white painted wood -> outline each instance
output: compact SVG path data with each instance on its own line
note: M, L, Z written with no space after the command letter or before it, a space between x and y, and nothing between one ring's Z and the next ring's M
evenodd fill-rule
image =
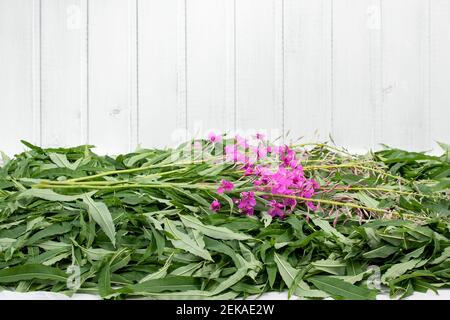
M379 61L381 42L381 22L379 0L335 0L333 4L333 93L334 99L332 113L332 136L337 145L345 145L355 149L362 149L372 147L377 143L375 130L377 122L381 91L379 71Z
M425 150L431 148L429 132L428 66L428 44L427 35L429 23L428 16L427 0L396 0L396 1L382 1L383 75L383 129L382 142L392 146L416 150Z
M434 0L429 2L431 7L430 43L431 47L430 76L431 74L430 85L431 96L430 107L430 137L433 143L437 141L446 143L450 143L450 92L449 87L450 65L450 1L442 0Z
M0 0L0 118L2 119L0 127L0 149L9 155L24 150L19 140L24 139L33 141L33 98L32 75L32 53L33 45L32 40L33 2L25 0Z
M227 81L234 65L229 64L227 59L232 53L233 47L228 47L227 36L229 32L228 28L233 28L232 24L228 23L227 19L233 19L233 15L226 12L232 8L227 7L226 1L220 0L188 0L187 5L187 72L188 84L187 88L188 118L188 129L191 135L205 137L210 131L221 132L234 130L234 106L229 104L227 94L233 94L232 90L227 93Z
M278 105L275 79L276 67L276 58L275 45L276 41L275 14L275 0L238 0L236 4L236 72L237 81L236 85L237 111L237 130L246 133L257 131L265 131L272 140L282 135L282 111Z
M45 146L70 145L88 142L98 145L98 153L117 153L133 150L139 144L149 147L173 145L196 133L206 134L209 129L226 130L238 129L244 134L263 130L273 139L289 131L288 142L305 135L302 141L326 140L330 132L337 143L354 150L380 147L378 143L416 150L431 149L435 140L449 142L450 94L448 87L450 68L450 6L447 0L202 0L59 0L0 0L0 116L7 120L0 128L1 148L11 153L23 150L18 139L26 139Z
M128 64L129 86L129 91L128 93L129 97L130 115L129 130L130 134L129 147L129 151L134 151L138 146L140 141L139 130L139 113L140 109L139 102L139 81L138 77L139 59L138 53L139 47L138 39L139 35L138 33L139 13L138 13L140 1L138 0L128 0L128 31L129 29L128 38Z
M32 96L32 130L33 128L32 142L37 145L42 144L42 58L41 60L42 46L41 44L42 40L42 0L32 0L32 13L31 17L32 29L31 40L32 38L31 57L31 76L32 90L31 88Z
M290 131L287 140L295 141L302 136L301 142L324 140L328 139L331 128L331 4L330 0L311 1L307 0L285 0L285 25L284 29L285 45L285 125L286 131Z
M117 0L98 0L89 2L89 143L97 146L97 152L108 152L114 154L132 149L131 145L130 118L131 111L130 98L131 87L130 58L132 51L130 47L130 17L135 12L130 12L129 1Z
M42 90L42 146L70 146L84 143L82 131L82 115L85 109L86 81L84 70L86 66L86 26L83 18L86 14L82 5L85 0L42 0L42 7Z
M180 120L180 113L177 96L177 13L179 9L177 5L177 0L168 0L164 1L154 0L139 1L139 15L138 19L139 27L139 132L141 145L151 147L162 147L170 144L171 136L182 123L184 127L185 120Z
M177 0L176 40L177 40L176 50L177 72L177 105L176 130L172 133L170 143L174 146L188 139L189 133L188 135L187 96L187 19L187 0Z

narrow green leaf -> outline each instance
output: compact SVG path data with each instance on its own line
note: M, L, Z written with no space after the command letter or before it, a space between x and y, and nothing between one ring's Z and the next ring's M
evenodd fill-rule
M201 247L185 233L179 231L173 223L170 220L166 219L164 221L165 231L171 235L170 240L175 247L189 252L193 254L203 258L207 260L213 261L213 260L208 251Z
M115 238L116 234L115 228L111 214L109 211L107 206L102 202L95 202L91 197L87 195L83 195L83 201L88 207L88 211L93 220L98 224L108 237L111 241L114 247L116 242Z
M195 229L204 234L212 238L223 240L246 240L251 238L251 237L242 233L235 232L227 228L223 227L218 227L210 225L205 225L198 219L192 216L184 215L180 215L181 220L186 227Z
M376 297L377 291L357 286L340 279L330 276L315 276L307 279L319 289L324 291L328 293L334 297L339 299L362 300L374 300Z
M74 201L82 197L82 195L62 195L57 193L50 189L38 189L34 188L32 189L28 189L20 193L19 198L30 197L34 197L50 201L58 201L67 202Z
M29 264L25 265L11 267L6 269L0 270L0 283L12 283L25 280L31 280L35 279L46 280L58 281L62 282L66 281L67 274L59 269L51 267L38 264Z
M385 258L393 254L394 253L399 251L399 249L400 248L389 245L384 245L380 247L370 251L363 253L363 257L368 259L375 258Z
M48 154L50 158L58 167L63 168L67 168L71 170L76 170L77 168L77 164L73 164L69 162L66 155L64 154L52 153L50 153Z
M174 254L173 252L167 259L163 267L161 268L156 272L150 274L146 276L139 281L140 284L149 280L158 279L165 277L167 275L167 271L171 264Z
M382 275L381 280L382 283L388 284L390 280L394 279L402 275L407 271L414 268L417 264L421 262L423 260L418 259L414 259L409 261L395 264L393 265Z
M149 280L145 282L125 287L123 291L127 292L142 293L157 293L167 291L179 291L196 290L200 288L200 280L196 278L191 277L175 276L171 276L160 279Z

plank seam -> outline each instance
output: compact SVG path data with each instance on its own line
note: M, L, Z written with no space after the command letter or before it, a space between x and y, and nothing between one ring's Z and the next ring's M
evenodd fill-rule
M428 140L430 144L430 148L435 148L431 141L432 137L432 120L431 122L432 114L432 87L431 83L432 75L432 19L432 1L428 0L427 5L427 23L428 21L427 28L427 103L427 113Z
M34 0L32 4L32 55L32 113L33 121L32 119L33 133L33 142L39 145L42 143L42 60L41 56L42 50L42 24L41 20L42 14L42 5L41 0Z
M330 89L331 93L330 98L330 129L332 138L334 138L335 130L334 118L335 106L335 85L334 62L334 7L333 0L330 0L330 79Z
M139 72L139 38L140 34L139 33L139 0L136 0L136 10L135 14L136 24L135 29L136 27L136 72L136 106L136 120L137 118L135 131L136 133L136 143L139 144L140 142L140 91Z
M84 112L85 114L85 126L84 130L85 138L85 143L88 144L90 140L90 58L89 53L90 49L89 45L89 41L90 33L89 35L90 28L90 24L89 13L90 15L89 6L89 0L86 0L86 40L85 38L86 50L85 54L86 56L86 63L85 68L86 76L85 81L86 79L86 104Z
M187 115L188 111L187 98L187 5L187 0L178 0L177 7L178 12L177 15L177 110L178 108L176 124L177 122L177 130L183 130L185 135L187 134L188 126L188 119Z

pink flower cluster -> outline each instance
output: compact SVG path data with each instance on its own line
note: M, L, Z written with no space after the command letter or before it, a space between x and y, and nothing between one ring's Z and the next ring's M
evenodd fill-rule
M308 199L312 197L319 188L319 184L313 179L309 179L305 177L301 163L297 158L295 152L287 146L278 147L278 154L281 162L276 170L272 170L263 166L256 166L256 174L257 178L254 182L256 190L279 195L288 196L281 200L270 200L268 213L273 217L277 216L282 217L287 213L293 212L297 205L297 200L289 197L299 197ZM313 211L318 208L310 201L306 201L306 206Z
M286 215L294 211L298 204L297 200L292 197L299 197L307 199L311 198L319 188L319 184L313 179L309 179L305 177L302 166L294 150L290 149L287 145L283 146L269 146L264 143L262 134L257 134L256 138L258 142L258 146L250 146L247 140L239 136L235 137L236 144L225 146L225 152L226 160L241 164L244 176L253 177L254 192L252 191L240 192L240 199L235 199L241 212L247 215L253 215L256 204L255 192L263 192L268 194L261 197L268 199L268 213L273 217L278 217L282 218ZM233 183L222 179L220 186L217 191L219 194L232 191L234 187ZM267 157L278 157L279 165L275 167L269 165L259 164L258 161L269 158ZM217 212L220 208L220 204L216 199L211 205L211 209ZM312 210L318 209L311 201L305 201L306 206ZM273 194L272 198L269 194Z

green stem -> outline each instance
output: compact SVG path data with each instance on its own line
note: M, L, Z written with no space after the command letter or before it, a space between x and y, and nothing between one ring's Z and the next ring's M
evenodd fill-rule
M327 144L321 143L304 143L300 144L294 144L290 146L293 148L297 147L312 146L324 147L337 152L343 153L350 156L354 158L356 158L356 156L344 150L331 146Z
M200 160L198 161L174 163L161 165L155 165L140 167L138 168L124 169L107 171L97 174L83 177L66 180L66 181L73 182L77 182L94 179L102 177L107 176L118 174L132 173L137 172L145 171L151 169L168 167L177 166L189 165L204 162L204 160Z
M403 191L392 189L385 188L369 187L336 187L338 188L324 189L323 190L331 191L336 190L342 190L344 191L348 190L352 190L359 191L357 190L366 191L379 191L391 193L396 193L406 195L414 195L422 197L429 197L428 195L417 193Z
M333 165L325 165L311 166L307 166L303 168L304 171L308 171L320 169L324 169L343 168L359 168L364 170L368 170L386 176L390 177L394 179L402 181L406 183L410 183L410 181L402 177L390 174L381 170L373 168L360 165L363 162L350 162L352 163L348 163Z
M310 202L325 204L340 206L344 206L348 207L357 208L370 211L385 213L390 213L386 210L363 206L352 203L338 202L338 201L323 199L308 198L296 196L287 195L279 194L274 194L266 192L255 192L255 194L262 195L268 195L276 197L287 198Z

